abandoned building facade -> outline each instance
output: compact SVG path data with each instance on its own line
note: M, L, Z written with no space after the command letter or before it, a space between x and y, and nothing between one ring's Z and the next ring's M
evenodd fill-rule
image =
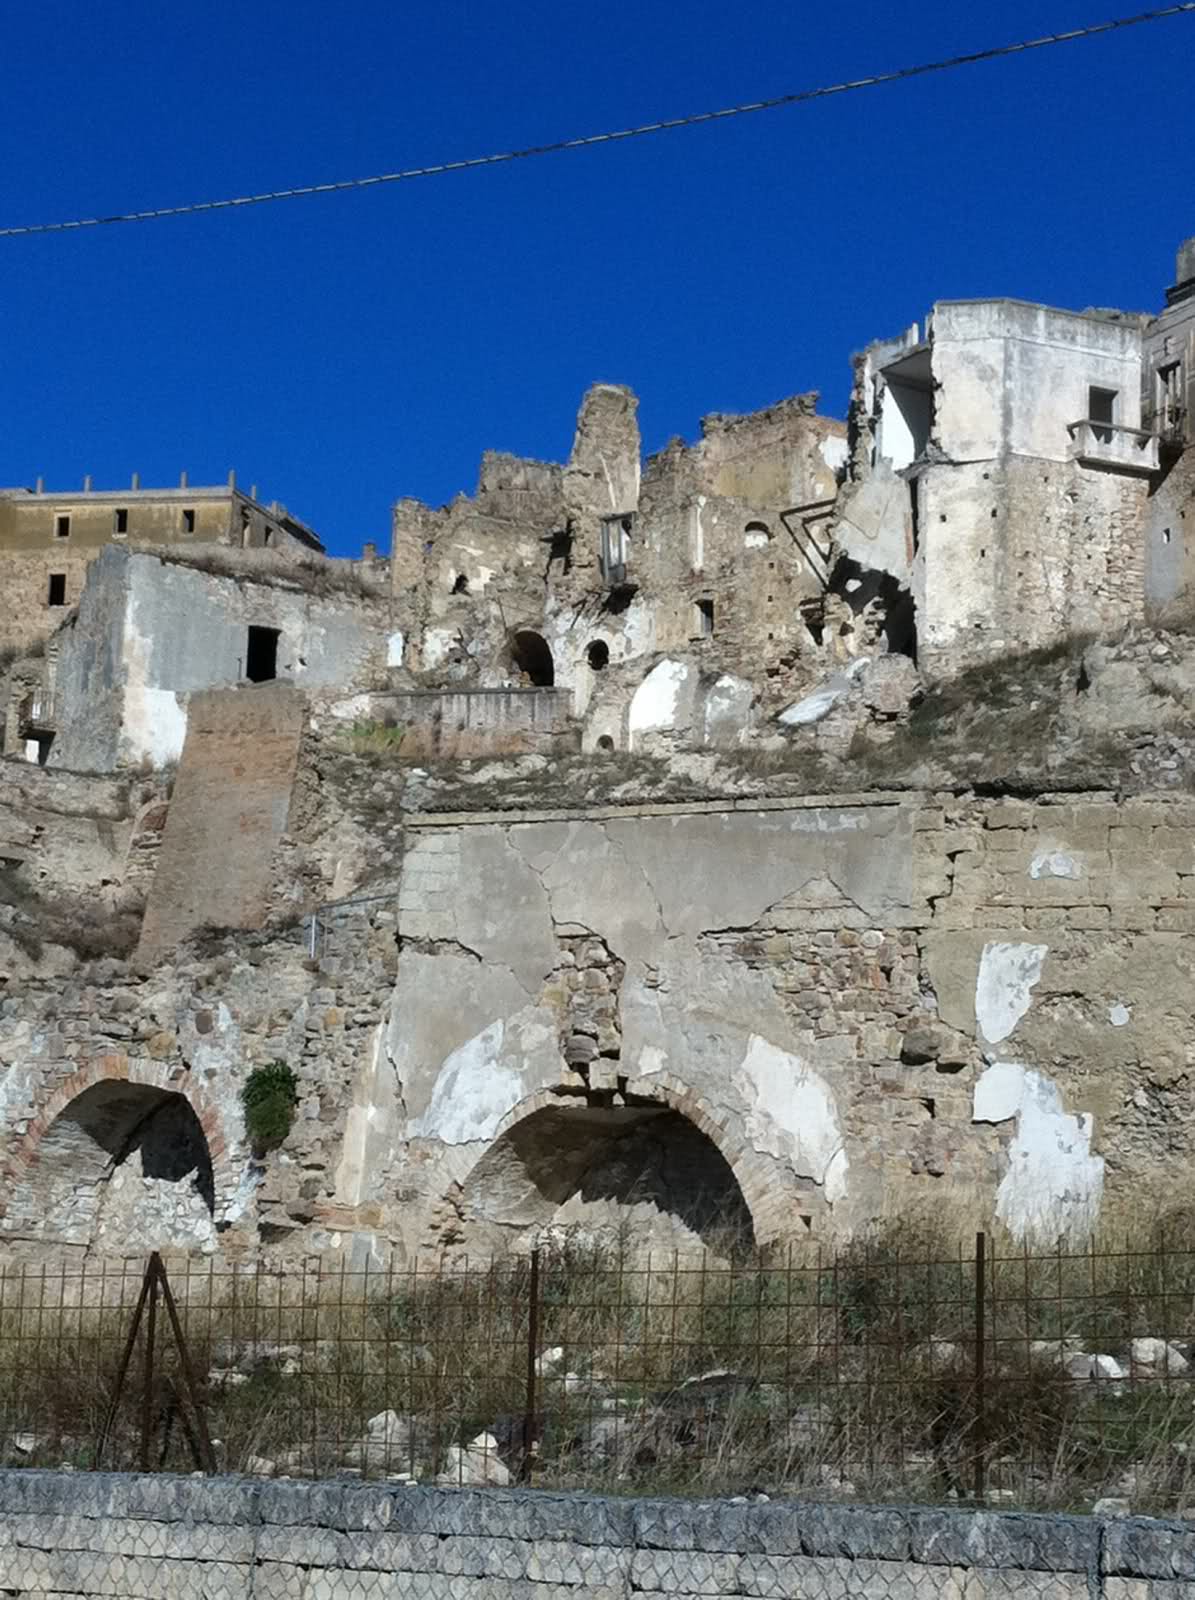
M997 1219L1019 1240L1085 1239L1104 1212L1147 1183L1177 1189L1195 1151L1189 994L1195 971L1195 816L1181 735L1195 659L1166 619L1190 595L1195 526L1188 441L1195 368L1195 244L1186 244L1162 315L1058 310L1011 300L937 302L925 322L858 355L849 418L823 418L807 393L747 416L716 415L643 463L634 394L602 382L584 396L566 463L484 455L477 490L439 509L398 501L388 562L330 560L308 528L236 490L0 495L0 568L15 585L0 674L0 1238L15 1253L182 1250L229 1256L340 1250L354 1262L524 1245L547 1230L628 1227L645 1244L692 1248L840 1237L948 1194L961 1227ZM923 746L897 766L917 705L979 666L1000 672L1033 651L1063 655L1058 681L1079 752L1041 751L1042 778L1010 799ZM274 1063L294 1076L293 1126L277 1149L254 1146L243 1112L246 1075Z

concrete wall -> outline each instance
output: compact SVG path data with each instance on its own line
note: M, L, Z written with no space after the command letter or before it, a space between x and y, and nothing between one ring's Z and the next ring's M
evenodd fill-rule
M213 573L148 554L109 547L94 564L74 625L62 640L56 684L60 731L50 756L53 765L102 772L146 762L156 767L178 759L186 732L188 697L195 692L234 683L245 678L249 626L279 629L277 677L311 688L365 686L384 669L387 630L384 609L363 600L312 594L282 580L258 581Z
M1195 1534L1188 1523L886 1507L867 1509L825 1504L623 1499L516 1491L461 1491L319 1483L259 1483L246 1479L0 1472L0 1585L13 1600L102 1595L128 1600L261 1600L369 1600L410 1595L429 1600L629 1600L630 1595L760 1597L764 1600L1007 1600L1180 1600L1195 1580Z

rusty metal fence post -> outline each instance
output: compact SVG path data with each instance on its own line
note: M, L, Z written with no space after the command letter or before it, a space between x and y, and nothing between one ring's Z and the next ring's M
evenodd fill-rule
M525 1400L522 1430L522 1454L519 1473L519 1483L529 1484L531 1480L535 1421L537 1366L539 1333L540 1253L538 1247L532 1250L530 1258L530 1271Z
M986 1497L986 1236L981 1230L976 1236L975 1249L975 1315L974 1350L974 1500L982 1504Z

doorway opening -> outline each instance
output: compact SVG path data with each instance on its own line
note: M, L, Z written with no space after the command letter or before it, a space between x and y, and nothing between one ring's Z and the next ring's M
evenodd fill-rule
M246 658L246 677L253 682L273 681L277 675L277 653L280 630L263 626L249 625Z

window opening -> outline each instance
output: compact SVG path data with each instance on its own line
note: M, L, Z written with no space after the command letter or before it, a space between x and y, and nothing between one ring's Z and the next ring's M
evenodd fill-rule
M1181 392L1181 362L1175 361L1159 367L1156 372L1155 408L1158 432L1165 437L1173 438L1179 431L1182 415Z
M599 671L605 668L609 661L609 647L606 641L599 639L595 639L588 645L586 654L588 663L591 669Z
M714 632L714 603L712 599L706 598L696 601L694 609L694 630L696 635L700 637L711 637Z
M187 533L194 533L196 526L196 511L192 508L185 508L182 513L182 519L183 531Z
M469 594L469 584L467 576L462 572L456 576L452 586L451 592L454 594Z
M116 508L114 512L114 533L118 536L127 534L128 528L128 508Z
M70 536L71 518L69 514L58 514L55 519L55 535L59 538L66 538Z
M533 687L552 687L554 683L554 663L550 648L540 634L530 631L519 631L512 637L511 652L513 664L522 676L529 680Z
M66 573L53 573L49 575L47 604L51 607L59 607L66 605Z
M272 538L273 530L270 526L266 526L264 532L263 543L265 546L269 546Z
M262 626L249 625L246 658L246 677L253 682L273 681L277 675L277 652L280 630Z
M56 735L52 732L40 733L35 736L36 748L36 761L39 766L46 766Z
M614 742L613 737L607 734L603 734L598 737L597 742L597 749L604 752L610 752L614 750Z
M600 567L603 580L608 584L622 584L626 579L629 537L632 529L633 521L631 514L603 519L601 529Z
M1089 388L1088 413L1088 421L1107 426L1094 429L1095 438L1102 443L1111 443L1112 437L1111 426L1116 423L1118 391L1094 386Z

